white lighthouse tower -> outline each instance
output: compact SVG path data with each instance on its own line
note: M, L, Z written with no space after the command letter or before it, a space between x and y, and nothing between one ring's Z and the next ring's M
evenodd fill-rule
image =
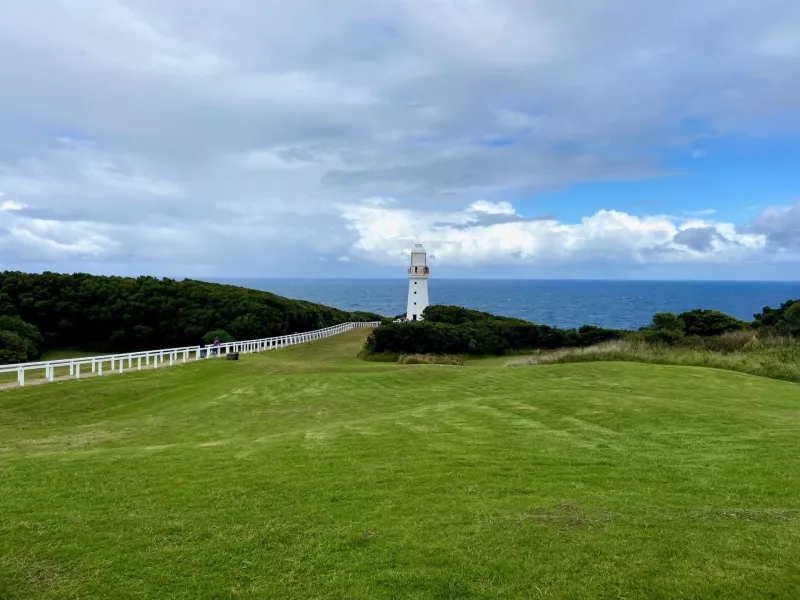
M410 265L408 269L409 286L406 316L407 320L412 321L422 320L422 312L429 305L428 296L428 286L429 268L426 263L426 252L422 244L418 243L412 248Z

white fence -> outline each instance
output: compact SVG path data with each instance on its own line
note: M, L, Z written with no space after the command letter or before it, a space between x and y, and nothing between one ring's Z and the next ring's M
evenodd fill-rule
M44 371L44 381L54 381L56 377L56 368L64 373L57 378L69 378L79 379L83 375L101 375L145 368L156 368L186 363L192 360L211 359L233 352L248 353L272 350L328 337L359 327L377 327L381 322L350 322L315 331L255 340L222 343L218 346L196 346L127 353L92 357L66 359L5 365L0 365L0 374L16 373L18 386L24 386L26 381L26 373L30 371ZM5 383L0 378L0 388Z

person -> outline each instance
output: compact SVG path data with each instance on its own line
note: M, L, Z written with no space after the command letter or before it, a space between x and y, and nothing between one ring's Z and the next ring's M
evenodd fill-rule
M218 336L216 336L213 341L213 348L212 352L215 356L216 355L218 354L220 345L220 341Z

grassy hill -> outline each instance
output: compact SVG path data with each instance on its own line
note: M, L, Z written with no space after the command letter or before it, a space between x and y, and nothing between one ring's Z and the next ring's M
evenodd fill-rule
M233 361L207 361L155 371L59 383L0 392L0 598L587 598L798 598L800 591L800 391L796 384L709 369L629 363L564 364L507 368L498 361L471 361L465 366L403 365L357 361L366 333L358 330L330 339Z

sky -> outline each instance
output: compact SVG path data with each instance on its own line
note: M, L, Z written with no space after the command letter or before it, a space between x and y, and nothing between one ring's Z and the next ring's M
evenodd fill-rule
M0 3L0 269L185 277L404 277L411 246L421 240L428 251L432 277L470 277L800 280L800 4L795 0L648 0L234 0L31 0Z

